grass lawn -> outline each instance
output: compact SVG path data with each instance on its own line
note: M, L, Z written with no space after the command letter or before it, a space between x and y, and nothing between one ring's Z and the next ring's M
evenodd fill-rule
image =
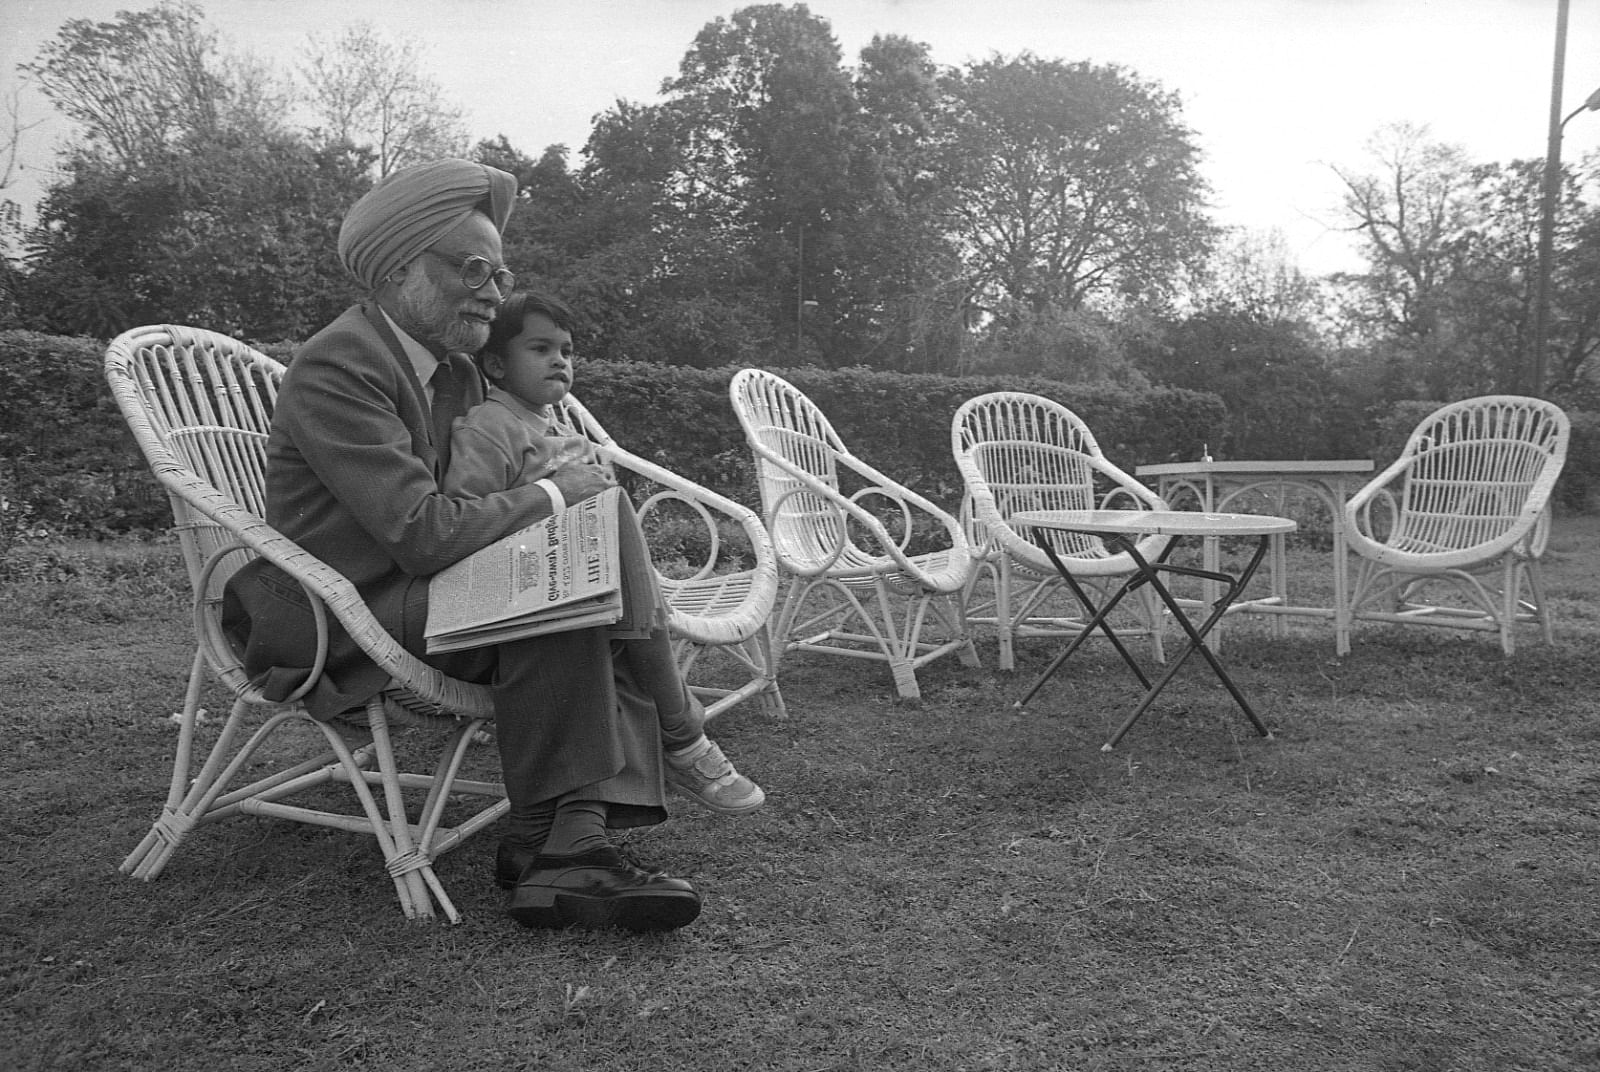
M1259 740L1197 659L1114 754L1098 750L1135 698L1131 677L1103 643L1076 657L1022 714L1009 706L1058 647L1055 641L1024 642L1015 675L995 671L993 640L980 641L984 670L945 660L921 673L922 703L898 703L885 670L869 663L798 655L785 666L786 722L738 708L715 724L716 737L770 795L756 816L731 821L678 802L673 822L631 838L634 852L696 882L707 902L699 921L667 936L526 932L508 920L488 879L495 837L481 837L439 863L464 923L407 924L370 844L349 835L259 819L199 829L153 884L121 877L116 866L148 828L164 793L191 648L175 546L27 549L0 563L0 807L6 833L0 852L0 1068L99 1070L978 1070L1562 1070L1600 1067L1600 518L1559 520L1546 567L1559 630L1552 646L1525 628L1510 660L1487 634L1357 625L1352 654L1336 659L1329 627L1298 622L1279 640L1262 621L1230 622L1224 656L1277 738ZM1295 552L1297 568L1325 570L1316 552Z

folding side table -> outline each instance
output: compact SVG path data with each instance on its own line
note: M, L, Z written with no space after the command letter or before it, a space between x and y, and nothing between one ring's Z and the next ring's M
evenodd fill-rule
M1062 664L1097 628L1105 634L1146 690L1135 709L1101 749L1110 752L1139 719L1192 654L1199 652L1262 737L1272 738L1205 639L1253 577L1274 538L1294 531L1296 524L1292 519L1265 515L1219 514L1175 511L1089 510L1085 511L1029 511L1012 514L1012 523L1029 533L1079 600L1094 613L1079 633L1049 665L1015 706L1020 711ZM1185 649L1169 661L1163 675L1153 684L1109 625L1108 615L1127 594L1148 583L1189 637ZM1113 551L1129 554L1137 569L1098 610L1058 556L1051 535L1062 531L1100 536ZM1257 537L1256 548L1244 568L1234 576L1223 570L1173 564L1168 560L1184 537L1206 540L1243 536ZM1163 573L1192 577L1217 585L1220 592L1203 621L1197 627L1162 580ZM1154 561L1147 560L1136 548L1139 537L1161 534L1172 537Z

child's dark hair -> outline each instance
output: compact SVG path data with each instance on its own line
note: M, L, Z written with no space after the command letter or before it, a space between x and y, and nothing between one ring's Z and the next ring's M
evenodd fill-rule
M519 290L512 293L500 306L492 323L489 337L482 351L505 357L511 339L522 333L527 316L544 315L557 327L573 335L577 333L575 313L555 296L544 292L529 290Z

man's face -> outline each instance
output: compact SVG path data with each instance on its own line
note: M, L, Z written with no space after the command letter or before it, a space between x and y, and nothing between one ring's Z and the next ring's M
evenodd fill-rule
M492 281L475 291L461 283L459 263L472 256L483 257L498 266L501 262L501 238L489 218L475 212L409 265L396 293L395 319L406 332L424 343L435 343L448 352L476 353L488 339L489 327L502 297Z
M570 334L541 313L529 313L524 319L523 330L507 342L505 356L485 355L485 368L493 375L499 376L498 386L532 406L544 406L560 401L571 390L573 370L573 346Z

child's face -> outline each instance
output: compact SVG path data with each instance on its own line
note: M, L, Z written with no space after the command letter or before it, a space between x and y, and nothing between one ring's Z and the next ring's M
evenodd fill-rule
M549 405L562 399L570 392L573 376L573 346L570 333L558 327L545 314L531 313L524 318L521 332L509 341L505 355L486 354L486 370L492 378L498 376L498 386L533 406Z

